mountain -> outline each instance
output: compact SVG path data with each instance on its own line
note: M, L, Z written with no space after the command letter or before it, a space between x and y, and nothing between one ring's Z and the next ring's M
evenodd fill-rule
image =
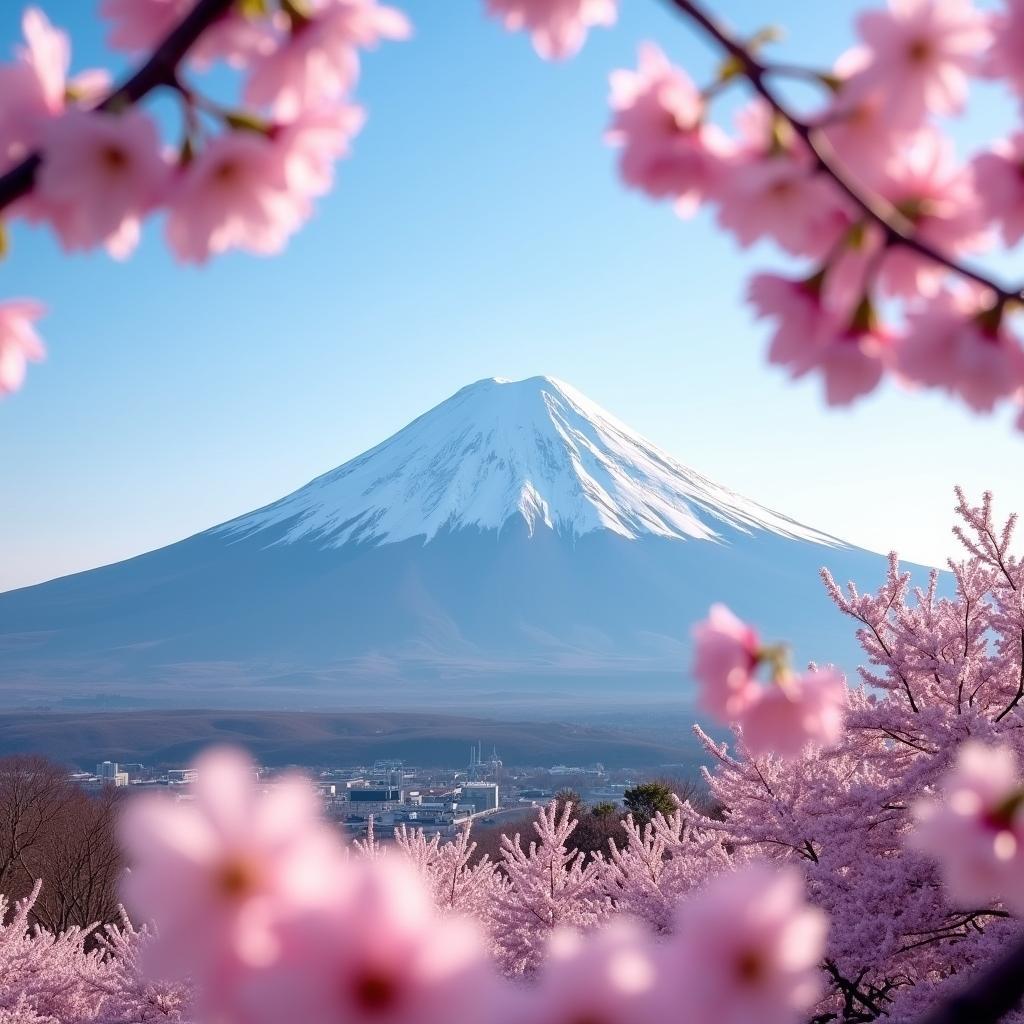
M568 385L545 376L516 382L495 378L469 385L376 447L276 502L167 547L122 562L0 595L0 687L8 706L349 707L529 707L685 699L690 626L717 599L762 624L769 635L790 639L801 657L855 664L853 631L826 599L816 573L826 563L837 576L872 586L883 574L883 560L740 496L678 462Z

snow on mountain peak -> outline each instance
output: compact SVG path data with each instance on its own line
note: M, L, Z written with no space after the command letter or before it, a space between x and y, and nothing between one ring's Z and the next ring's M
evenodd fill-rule
M602 528L631 539L646 535L676 538L716 539L723 525L746 531L757 529L830 546L839 542L725 489L676 461L565 382L539 375L518 382L496 377L482 380L463 388L377 446L274 503L216 528L234 537L248 536L271 527L283 527L283 542L310 538L332 547L354 542L390 543L421 536L428 541L441 531L464 529L499 530L514 516L524 520L530 533L546 528L576 537Z

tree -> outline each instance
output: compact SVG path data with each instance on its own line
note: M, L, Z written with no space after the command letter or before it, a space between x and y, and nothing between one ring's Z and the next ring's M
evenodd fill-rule
M624 792L624 803L638 826L642 828L652 821L658 813L667 818L675 811L676 803L672 789L663 782L649 782L640 784Z

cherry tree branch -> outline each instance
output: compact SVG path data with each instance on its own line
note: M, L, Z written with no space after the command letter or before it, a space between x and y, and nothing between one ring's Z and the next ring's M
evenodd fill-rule
M97 107L101 110L116 110L133 105L159 86L173 86L178 66L189 50L208 28L227 13L235 0L198 0L192 10L163 40L144 63L109 94ZM0 210L32 191L43 157L37 149L0 177Z
M752 87L779 116L786 120L807 146L819 170L828 176L868 220L880 228L888 245L898 244L939 265L994 292L1000 305L1011 299L1024 301L1024 289L1005 287L982 273L943 254L918 238L913 232L913 227L899 211L878 197L861 191L855 182L851 181L839 164L830 144L818 128L794 114L782 101L767 80L776 72L792 74L793 69L787 66L774 67L759 60L744 44L693 0L667 0L670 6L694 23L727 53L738 70L749 82Z

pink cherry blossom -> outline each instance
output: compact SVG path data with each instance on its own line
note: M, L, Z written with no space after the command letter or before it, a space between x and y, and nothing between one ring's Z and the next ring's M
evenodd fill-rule
M611 77L611 103L613 118L607 137L608 142L622 147L619 168L625 183L655 198L674 197L679 213L687 214L714 189L729 147L724 133L704 120L704 101L691 79L682 71L672 66L661 50L652 44L645 44L640 51L638 71L614 71Z
M51 122L44 137L43 162L34 199L51 222L66 250L86 249L102 244L117 258L125 258L137 244L142 219L164 199L170 171L162 154L160 137L153 119L135 108L122 114L71 110Z
M849 218L844 214L835 185L802 163L786 155L750 156L745 154L727 163L716 196L719 205L718 220L722 227L731 231L743 246L748 246L763 237L771 237L785 250L795 255L822 257L831 250L849 226Z
M885 327L867 326L862 327L853 324L823 338L815 366L823 377L826 402L830 405L846 405L870 393L879 385L886 367L891 360L892 336Z
M752 676L760 657L760 641L755 630L735 616L725 605L715 604L710 609L708 619L693 627L695 647L692 673L700 685L700 702L704 709L726 722L732 721L756 697L758 685Z
M151 50L194 8L195 0L101 0L100 15L112 23L108 39L109 45L114 48L136 53Z
M586 936L571 930L557 930L549 940L546 959L526 1007L517 1014L518 1019L538 1024L576 1024L581 1021L601 1021L607 1024L657 1024L666 1020L667 987L658 975L659 961L652 937L633 921L619 916L595 934Z
M851 94L868 94L877 89L888 97L880 113L894 125L916 127L930 114L951 114L962 110L968 90L968 75L977 70L980 55L989 42L990 36L985 17L969 0L889 0L888 11L869 11L860 15L857 24L868 54L868 63L845 85Z
M317 800L307 785L299 781L282 782L263 796L255 787L253 766L242 753L224 749L207 752L194 763L199 777L193 785L194 803L175 802L172 798L148 794L130 800L122 814L121 833L130 868L123 885L126 902L133 913L158 922L159 938L150 951L150 966L157 977L193 977L211 999L229 998L240 972L273 963L282 953L275 927L278 918L318 905L331 887L340 853L319 818Z
M292 121L276 125L273 134L275 147L283 159L285 178L291 191L295 194L306 196L318 196L326 193L332 185L334 161L349 153L351 141L366 121L362 108L338 102L328 105L305 110Z
M849 303L849 289L841 290L842 303L832 300L839 308L833 308L825 299L824 279L820 274L803 281L787 279L773 274L758 274L752 279L747 293L759 316L776 319L777 325L769 349L769 361L787 368L794 380L814 371L820 372L824 380L826 401L831 405L847 404L874 389L880 381L891 350L891 338L885 329L859 325L842 307Z
M1024 387L1024 354L1019 341L1010 331L1004 317L990 313L991 303L971 292L957 295L944 292L930 302L908 312L906 331L897 347L897 368L911 381L959 395L975 411L991 411L997 401Z
M806 1019L823 986L818 964L824 953L827 924L823 912L806 904L802 876L792 868L778 868L763 862L756 862L719 876L680 904L676 914L675 933L664 948L662 969L668 979L679 979L678 1006L685 1006L688 1019L728 1024L795 1024Z
M967 741L961 745L953 768L944 780L941 798L919 801L914 808L918 826L912 838L913 845L938 860L946 886L955 901L965 907L984 905L996 898L1006 901L1019 914L1024 908L1024 792L1013 750L1006 746L987 746L977 741Z
M985 61L985 70L990 76L1007 79L1018 94L1024 95L1024 66L1021 61L1021 53L1024 53L1024 0L1002 0L1001 9L991 16L992 43Z
M983 211L975 187L974 177L968 170L955 164L951 142L931 131L916 135L913 144L903 147L885 168L879 187L880 193L900 211L912 225L915 236L945 256L953 258L983 249L988 242ZM880 265L878 280L884 291L891 295L905 297L936 294L947 274L944 268L904 247L896 246L887 251Z
M309 213L308 199L292 193L282 155L271 139L264 134L247 131L232 131L214 138L184 167L170 191L167 239L176 256L184 262L204 263L211 256L236 248L259 254L278 253Z
M789 367L793 378L800 377L816 365L821 345L820 339L835 329L835 314L824 305L820 275L804 280L796 280L769 273L761 273L754 276L749 283L747 297L754 307L757 317L775 319L776 327L769 346L768 359L774 365Z
M816 119L821 131L839 159L840 165L868 187L874 187L882 168L905 143L911 132L904 128L895 128L887 114L888 91L879 85L868 88L859 76L872 59L866 48L857 47L843 54L836 63L833 72L838 84L830 103Z
M785 759L795 759L808 744L826 747L834 745L842 736L844 711L847 700L846 686L841 676L832 670L821 670L798 675L785 674L775 680L773 685L762 688L755 699L739 716L744 743L755 757L773 753Z
M102 0L100 14L112 22L108 41L113 48L135 53L151 52L179 24L195 5L195 0ZM273 44L273 35L266 20L247 17L235 10L231 10L206 30L189 53L189 58L205 67L218 58L224 58L235 67L245 66L254 55L269 50Z
M976 156L972 162L976 193L987 220L998 224L1003 238L1007 246L1015 246L1024 236L1024 133L1018 132L1008 139L997 141L990 150Z
M375 46L382 39L406 39L412 30L402 12L378 4L376 0L316 0L308 17L293 26L285 14L278 15L279 31L278 45L252 58L250 75L245 87L245 98L251 104L271 107L277 117L293 118L305 108L344 96L355 86L359 71L358 49Z
M30 7L24 12L22 23L26 44L19 48L16 62L0 65L0 94L3 98L0 108L0 169L22 158L39 143L42 131L47 121L63 112L65 104L66 78L70 62L70 44L66 34L54 28L40 10Z
M482 937L470 921L457 917L439 919L420 878L401 857L387 856L346 862L323 909L282 923L280 932L284 955L281 963L254 974L240 1003L236 1019L259 1024L279 1024L286 1019L321 1024L343 1021L352 1024L440 1024L453 1020L483 1019L500 1003L499 980L485 957Z
M5 300L0 303L0 396L8 395L18 390L24 382L27 361L38 362L45 357L45 349L33 325L46 312L42 305L31 300Z
M502 19L505 28L510 31L529 31L536 53L546 59L559 59L573 56L582 47L589 27L614 25L617 15L617 0L487 0L487 9L489 13Z

